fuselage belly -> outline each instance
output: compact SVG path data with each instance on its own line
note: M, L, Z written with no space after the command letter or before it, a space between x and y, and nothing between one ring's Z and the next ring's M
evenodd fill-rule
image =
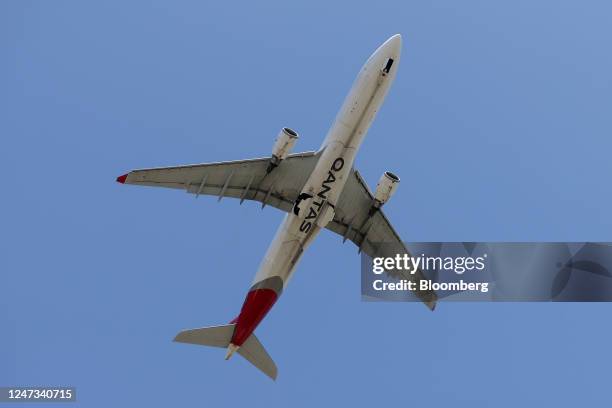
M302 191L302 202L296 203L297 209L287 214L278 229L260 265L238 317L234 321L236 325L231 344L238 347L244 343L277 300L286 285L305 250L333 215L333 209L339 198L352 168L358 150L394 79L399 61L401 46L401 37L397 35L390 38L375 51L362 68L345 100L318 153L319 158Z

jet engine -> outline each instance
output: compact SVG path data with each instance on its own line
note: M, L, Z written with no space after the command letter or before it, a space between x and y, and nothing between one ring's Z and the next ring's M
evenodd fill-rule
M280 164L281 161L284 160L291 151L294 145L298 138L298 133L288 127L282 128L277 137L274 145L272 151L272 156L269 164L267 169L267 173L269 173Z
M381 177L377 185L374 198L374 208L378 209L389 200L394 193L398 186L400 181L399 177L392 173L393 172L385 171Z

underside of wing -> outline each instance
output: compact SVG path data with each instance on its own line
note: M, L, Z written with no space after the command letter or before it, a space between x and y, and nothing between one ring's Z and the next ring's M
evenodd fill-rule
M135 170L116 179L121 183L146 186L180 189L197 196L202 195L213 195L219 198L228 197L262 202L262 206L269 205L287 212L291 210L293 203L297 197L316 163L318 156L313 152L304 152L290 155L270 172L268 172L269 158L252 159L235 161Z
M397 254L410 254L408 250L381 209L371 212L374 201L374 197L368 188L365 182L356 170L352 170L341 196L336 206L334 220L327 225L328 229L342 236L344 240L350 240L358 246L360 251L372 258L377 257L393 257ZM418 290L414 292L430 309L434 309L437 298L435 292L431 291ZM425 278L419 269L416 273L412 274L406 271L395 271L390 274L395 278L399 278L411 281L418 281Z

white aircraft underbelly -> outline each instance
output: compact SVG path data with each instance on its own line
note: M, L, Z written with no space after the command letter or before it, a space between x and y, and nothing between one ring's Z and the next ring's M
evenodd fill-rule
M288 213L279 227L263 259L253 282L254 285L274 277L280 278L284 288L304 251L325 225L320 219L328 205L333 208L339 198L351 169L357 152L375 116L381 105L394 78L399 58L401 40L400 36L393 36L375 51L362 68L345 100L318 153L320 157L302 192L311 196L309 205L299 211L308 210L306 214ZM389 73L383 71L390 58L395 66Z
M226 359L236 352L272 378L276 378L278 369L253 332L281 295L299 260L306 249L324 227L338 233L336 223L328 225L334 218L336 206L339 214L346 213L345 200L339 201L347 181L351 179L347 193L352 193L353 186L360 180L357 172L352 171L356 154L395 77L400 58L401 36L395 35L382 44L369 58L358 74L319 151L289 154L299 135L289 128L283 128L276 139L271 158L160 168L135 170L116 178L119 183L183 189L197 197L201 194L217 195L219 200L226 196L262 202L262 206L269 204L288 212L280 226L261 263L237 317L227 324L181 331L174 339L179 342L227 348ZM381 178L374 195L360 184L361 204L349 203L367 219L374 220L376 212L390 198L400 179L392 173L386 171ZM378 216L379 232L393 240L400 239L381 211ZM367 253L366 234L358 241L349 237L351 222L342 233L344 241L348 237ZM421 294L421 298L432 310L435 303L435 293Z

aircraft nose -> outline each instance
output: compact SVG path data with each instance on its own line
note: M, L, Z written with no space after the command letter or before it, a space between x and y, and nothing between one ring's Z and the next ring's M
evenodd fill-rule
M382 70L385 74L389 74L394 62L396 67L399 62L402 43L402 36L399 34L395 34L387 39L384 43L380 45L375 52L371 55L366 64L366 66L373 67L373 69Z
M401 52L402 40L402 36L399 34L395 34L389 38L378 48L373 56L383 59L393 58L397 62L399 59ZM376 62L377 65L380 62Z
M390 52L391 53L395 55L399 55L401 49L402 43L402 38L401 34L396 34L391 37L385 42L385 48L387 48Z

